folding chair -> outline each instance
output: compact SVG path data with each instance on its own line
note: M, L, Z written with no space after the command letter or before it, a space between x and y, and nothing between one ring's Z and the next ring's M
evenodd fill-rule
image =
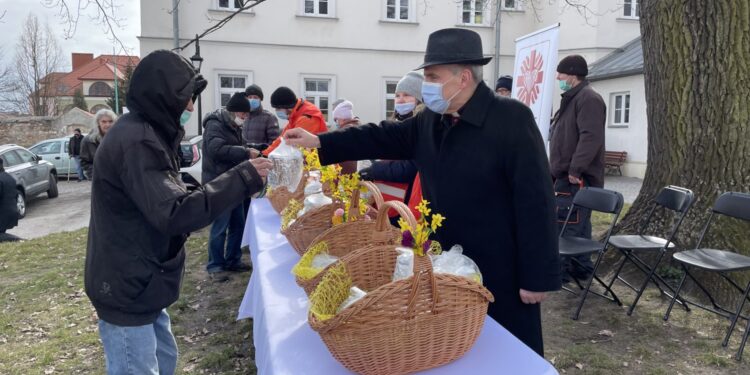
M614 302L621 306L622 304L609 286L598 277L596 273L609 243L610 236L623 206L623 196L618 192L592 187L583 187L574 197L572 207L569 211L559 237L559 252L561 257L568 258L573 262L582 266L575 257L581 255L598 254L591 275L586 282L586 287L582 286L576 277L572 277L581 289L579 305L572 319L577 320L584 303L588 294L591 293ZM565 229L572 213L577 206L600 212L612 214L614 216L607 232L605 240L601 242L581 237L569 236L564 236ZM606 289L606 293L602 294L590 289L594 279ZM564 287L565 290L575 294L574 290ZM610 293L611 297L605 294Z
M741 314L750 293L750 281L744 290L733 280L729 277L727 273L750 270L750 257L731 251L706 248L701 248L701 244L715 215L718 214L750 222L750 194L733 192L728 192L723 194L716 200L711 213L703 229L695 249L678 252L673 254L673 258L681 264L684 274L665 314L664 321L668 319L674 304L677 299L687 277L690 277L709 299L714 307L706 306L688 301L687 303L702 309L712 312L729 319L731 323L721 346L726 347L739 317L749 321L735 359L740 360L750 332L750 320ZM718 305L707 289L689 272L689 268L696 268L706 272L712 272L717 273L743 295L736 310L732 312Z
M661 292L671 297L671 295L663 290L660 283L672 292L675 290L668 284L655 272L660 262L668 249L675 248L674 239L683 221L693 202L694 195L691 190L675 186L667 186L661 190L651 203L652 207L635 235L615 235L610 238L610 244L624 255L609 284L610 289L617 279L636 292L636 296L627 313L630 317L650 280L654 283ZM673 225L664 238L644 234L658 208L660 212L672 211L675 215ZM620 275L624 265L629 261L647 276L640 287L636 287L625 280ZM658 254L655 261L650 265L633 253L637 251ZM683 306L687 308L685 304L680 301Z

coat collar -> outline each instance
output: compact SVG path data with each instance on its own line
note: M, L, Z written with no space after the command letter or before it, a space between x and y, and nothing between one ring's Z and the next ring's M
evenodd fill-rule
M469 101L457 112L460 114L460 120L477 127L482 127L487 114L487 111L495 97L494 93L484 82L480 82Z

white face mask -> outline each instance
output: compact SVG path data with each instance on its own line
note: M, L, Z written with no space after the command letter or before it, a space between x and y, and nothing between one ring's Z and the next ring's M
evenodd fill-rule
M244 121L243 119L238 116L235 116L234 121L236 125L241 126L243 125Z

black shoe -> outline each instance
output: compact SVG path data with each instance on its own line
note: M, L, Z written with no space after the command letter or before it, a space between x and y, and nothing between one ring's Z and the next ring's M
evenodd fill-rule
M209 272L209 277L213 282L220 283L228 282L230 279L226 271L217 271L213 272Z
M226 267L226 270L230 272L247 272L251 270L252 268L249 264L238 262L239 263Z

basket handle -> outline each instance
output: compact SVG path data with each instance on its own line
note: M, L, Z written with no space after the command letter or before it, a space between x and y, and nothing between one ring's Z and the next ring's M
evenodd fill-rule
M415 254L414 259L413 272L411 290L408 299L407 309L405 315L408 318L413 318L415 315L416 303L418 299L419 291L424 283L422 280L422 276L426 274L429 281L429 286L431 290L431 311L433 315L437 313L436 309L439 299L437 291L437 281L434 274L431 261L427 255L419 256Z
M384 202L382 195L376 185L370 182L366 181L360 181L360 186L364 187L371 192L373 197L375 201L375 209L379 208ZM349 213L349 217L356 218L360 217L359 211L360 199L361 193L359 189L355 189L355 190L352 194L351 203Z
M417 221L409 209L404 203L397 201L387 201L378 207L378 215L375 228L375 232L387 232L391 226L387 212L391 209L395 210L400 216L406 220L410 227L416 228L417 224Z

